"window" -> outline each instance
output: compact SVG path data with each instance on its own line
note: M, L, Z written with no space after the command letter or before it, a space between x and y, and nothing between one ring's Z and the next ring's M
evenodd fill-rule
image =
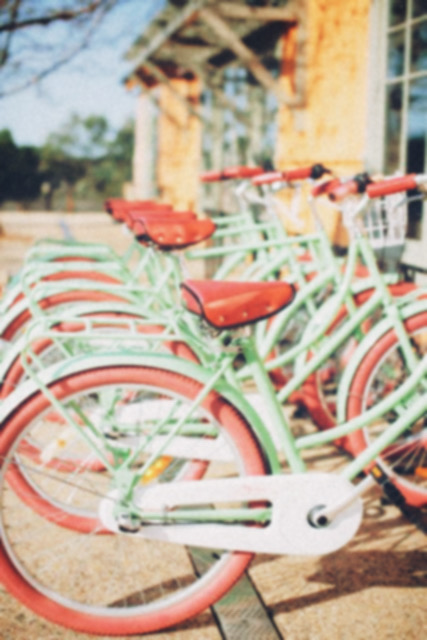
M385 93L385 127L384 172L390 174L399 171L407 173L427 173L427 6L425 0L388 0L387 15L387 41ZM408 237L420 241L422 234L422 203L414 202L409 207Z

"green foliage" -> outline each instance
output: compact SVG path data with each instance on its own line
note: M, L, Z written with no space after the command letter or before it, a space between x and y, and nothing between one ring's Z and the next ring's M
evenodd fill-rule
M76 158L85 159L97 158L104 155L110 138L113 134L106 118L102 116L91 116L83 118L76 114L72 114L68 122L65 123L60 131L50 134L46 142L47 147L61 150L65 155Z
M17 147L9 130L2 130L0 133L0 203L9 200L14 200L22 203L26 203L36 198L39 194L42 177L39 171L40 155L37 149L29 146Z
M100 200L110 197L122 195L123 183L130 179L133 145L133 125L131 121L118 131L113 130L106 119L102 116L91 116L84 118L73 114L70 119L59 132L50 135L42 151L45 170L51 177L53 188L62 181L70 186L78 185L78 195L83 198L96 199Z
M74 207L81 208L79 204L85 200L100 206L106 197L121 197L124 183L130 180L133 148L133 122L128 122L118 131L114 130L103 116L94 115L84 118L73 114L59 131L51 134L42 148L17 147L9 131L0 131L0 204L5 201L27 202L39 198L41 189L45 199L44 206L48 208L54 207L55 194L65 188L68 198L67 208Z
M115 136L111 141L107 142L104 155L91 165L90 172L92 177L93 185L98 192L106 196L120 196L123 184L131 179L131 169L134 135L132 122L128 122Z
M77 158L67 155L61 148L53 146L47 145L41 149L42 165L42 173L44 180L50 183L53 189L58 188L62 181L69 185L75 185L80 179L84 177L87 171L86 160Z

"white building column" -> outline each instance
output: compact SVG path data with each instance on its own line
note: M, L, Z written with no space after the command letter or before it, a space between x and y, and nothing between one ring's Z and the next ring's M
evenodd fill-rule
M156 196L155 168L156 164L156 110L152 100L146 93L142 93L137 97L134 150L132 169L132 183L128 187L126 195L127 199L150 199Z

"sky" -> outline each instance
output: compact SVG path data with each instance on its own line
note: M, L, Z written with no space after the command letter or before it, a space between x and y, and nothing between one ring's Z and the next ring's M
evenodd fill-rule
M117 129L136 114L136 92L125 89L122 80L132 70L132 66L124 59L124 55L134 41L142 32L149 16L159 10L164 5L164 0L120 0L120 6L102 24L98 30L96 39L86 51L80 53L73 61L52 74L40 83L24 91L0 99L0 129L10 129L16 145L43 145L50 132L57 132L68 120L71 114L75 113L84 117L90 115L103 115ZM62 36L63 28L50 26L44 29L45 37L57 38Z

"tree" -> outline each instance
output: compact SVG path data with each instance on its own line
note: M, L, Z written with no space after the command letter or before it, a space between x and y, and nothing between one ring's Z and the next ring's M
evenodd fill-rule
M24 206L39 195L42 177L39 171L40 159L40 154L36 148L27 146L21 147L17 147L9 130L2 130L0 133L0 203L10 200L22 203Z
M25 89L42 79L70 61L76 54L87 46L100 23L106 15L121 0L46 0L42 2L38 0L3 0L0 4L0 77L2 86L0 97ZM55 24L61 26L55 34L46 32L46 27ZM67 24L72 28L66 29Z
M66 211L73 211L75 207L74 197L76 185L91 172L91 165L106 154L110 130L107 120L102 116L91 116L83 118L73 113L70 118L58 132L50 134L41 152L43 160L42 164L45 182L50 187L47 191L51 196L62 184L66 184Z
M86 160L70 156L62 149L51 144L47 143L41 150L42 162L42 173L43 183L46 188L46 198L45 202L47 209L51 208L53 194L62 184L66 184L66 211L75 211L74 192L75 186L85 175L87 171Z
M131 172L134 138L134 123L129 121L106 143L104 155L92 164L90 169L94 187L100 193L106 196L121 196L122 192L123 184L131 179Z
M114 134L107 120L104 116L93 115L86 117L73 113L64 124L59 131L53 133L48 136L47 144L61 149L66 155L78 158L96 159L103 156L107 152L110 140L114 138Z
M62 184L66 184L67 194L66 210L74 210L75 189L79 184L82 188L82 193L88 195L96 193L100 196L121 196L123 183L130 179L133 144L133 123L129 122L118 131L114 130L103 116L92 115L86 118L73 114L60 131L50 135L41 151L44 182L50 187L47 191L51 196Z
M76 58L79 53L89 48L96 48L104 38L110 45L111 39L111 24L121 24L121 31L115 34L128 38L130 34L135 33L135 16L140 22L141 31L152 15L162 8L167 0L0 0L0 98L19 92L33 86ZM120 9L131 9L126 13L127 25L118 20Z
M130 179L133 148L133 124L131 120L116 132L103 116L91 116L84 118L73 114L60 131L50 135L42 148L17 147L9 130L0 131L0 203L10 200L26 205L43 194L44 198L44 205L47 210L52 209L55 193L65 186L67 212L75 210L76 190L81 197L89 199L92 203L108 197L121 196L124 183Z

